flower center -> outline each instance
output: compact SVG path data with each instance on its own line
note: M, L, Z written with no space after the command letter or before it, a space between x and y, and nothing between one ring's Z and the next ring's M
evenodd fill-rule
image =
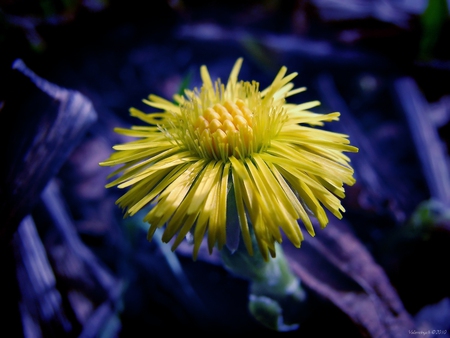
M229 156L244 157L249 153L252 147L253 139L253 130L252 128L253 116L252 112L240 98L234 103L228 100L221 104L217 103L212 107L207 108L197 119L194 125L201 144L208 155L217 159L225 159Z

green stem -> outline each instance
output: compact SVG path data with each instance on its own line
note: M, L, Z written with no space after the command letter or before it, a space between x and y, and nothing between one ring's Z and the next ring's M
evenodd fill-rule
M282 246L277 243L276 248L277 256L266 262L256 247L255 241L253 241L254 251L254 255L250 257L244 245L240 243L236 251L232 252L227 248L221 249L221 257L225 267L232 273L248 280L250 284L249 291L249 310L254 317L265 326L278 331L288 331L298 329L298 322L305 312L306 304L306 294L299 279L291 272L288 262L283 252Z

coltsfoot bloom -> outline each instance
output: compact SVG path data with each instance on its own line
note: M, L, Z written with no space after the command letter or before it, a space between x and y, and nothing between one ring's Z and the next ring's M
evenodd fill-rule
M195 260L202 240L207 237L209 252L216 246L220 249L232 240L234 228L240 232L249 254L253 254L251 242L252 232L264 259L275 256L275 242L282 242L282 232L296 247L300 247L303 237L299 221L303 224L309 234L315 236L310 216L316 217L322 228L329 222L324 207L339 219L344 211L339 198L345 198L343 184L351 185L355 182L349 158L343 152L357 152L357 148L349 144L348 136L316 128L326 122L338 120L340 113L318 114L308 110L319 105L318 101L295 104L287 103L285 99L306 89L295 88L291 81L298 73L286 75L287 67L282 67L270 86L261 91L258 82L237 81L243 59L237 59L225 86L219 79L213 82L206 67L199 68L203 87L185 91L185 95L173 95L174 103L152 94L143 102L161 111L146 113L131 107L130 113L146 124L129 129L115 128L117 133L133 137L138 140L115 146L110 158L100 164L104 166L121 166L108 177L119 176L106 186L129 189L116 202L130 217L145 207L151 206L143 221L150 223L148 235L149 241L158 228L164 227L163 242L170 242L173 238L172 251L176 248L189 233L193 239L193 255Z

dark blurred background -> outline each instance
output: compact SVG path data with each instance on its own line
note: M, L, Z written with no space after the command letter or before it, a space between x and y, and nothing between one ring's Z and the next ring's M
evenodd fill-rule
M342 335L349 337L404 337L424 332L428 338L450 335L450 176L449 172L450 110L450 29L448 1L432 0L339 1L331 0L240 0L238 4L226 1L50 0L0 0L0 100L2 157L0 194L1 240L0 337L137 337L165 333L259 333L288 336L319 337ZM184 86L200 86L199 67L206 63L212 76L225 81L237 57L245 57L239 79L259 81L265 88L283 65L300 75L294 79L295 86L306 86L309 90L291 99L296 102L320 99L319 113L341 112L341 121L325 126L331 130L346 133L361 152L350 155L358 183L346 189L344 220L338 221L330 217L330 224L297 250L283 244L288 262L308 294L308 308L292 320L300 327L284 332L273 331L252 317L248 311L249 281L225 269L217 252L211 255L202 250L196 263L191 259L191 247L185 242L175 254L156 237L151 243L146 240L147 225L141 224L139 216L124 220L115 202L121 191L103 188L111 170L97 165L108 157L113 145L127 140L113 132L113 127L128 127L138 121L128 115L131 106L150 111L141 101L152 93L169 99Z

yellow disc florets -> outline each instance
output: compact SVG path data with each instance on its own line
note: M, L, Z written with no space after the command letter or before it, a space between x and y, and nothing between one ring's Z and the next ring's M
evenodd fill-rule
M200 91L189 92L187 98L181 103L180 114L176 114L171 130L175 132L176 136L172 138L177 140L188 149L202 158L227 162L230 156L240 159L248 157L267 148L272 140L279 131L286 118L285 112L281 105L274 104L273 100L269 102L260 96L259 83L239 81L230 86L225 87L217 80L214 87L203 86Z
M252 127L253 119L253 113L240 98L235 103L227 100L222 104L217 103L212 107L207 108L197 119L194 124L196 133L201 145L210 158L222 158L230 156L240 157L245 150L250 148L253 137L253 131Z

